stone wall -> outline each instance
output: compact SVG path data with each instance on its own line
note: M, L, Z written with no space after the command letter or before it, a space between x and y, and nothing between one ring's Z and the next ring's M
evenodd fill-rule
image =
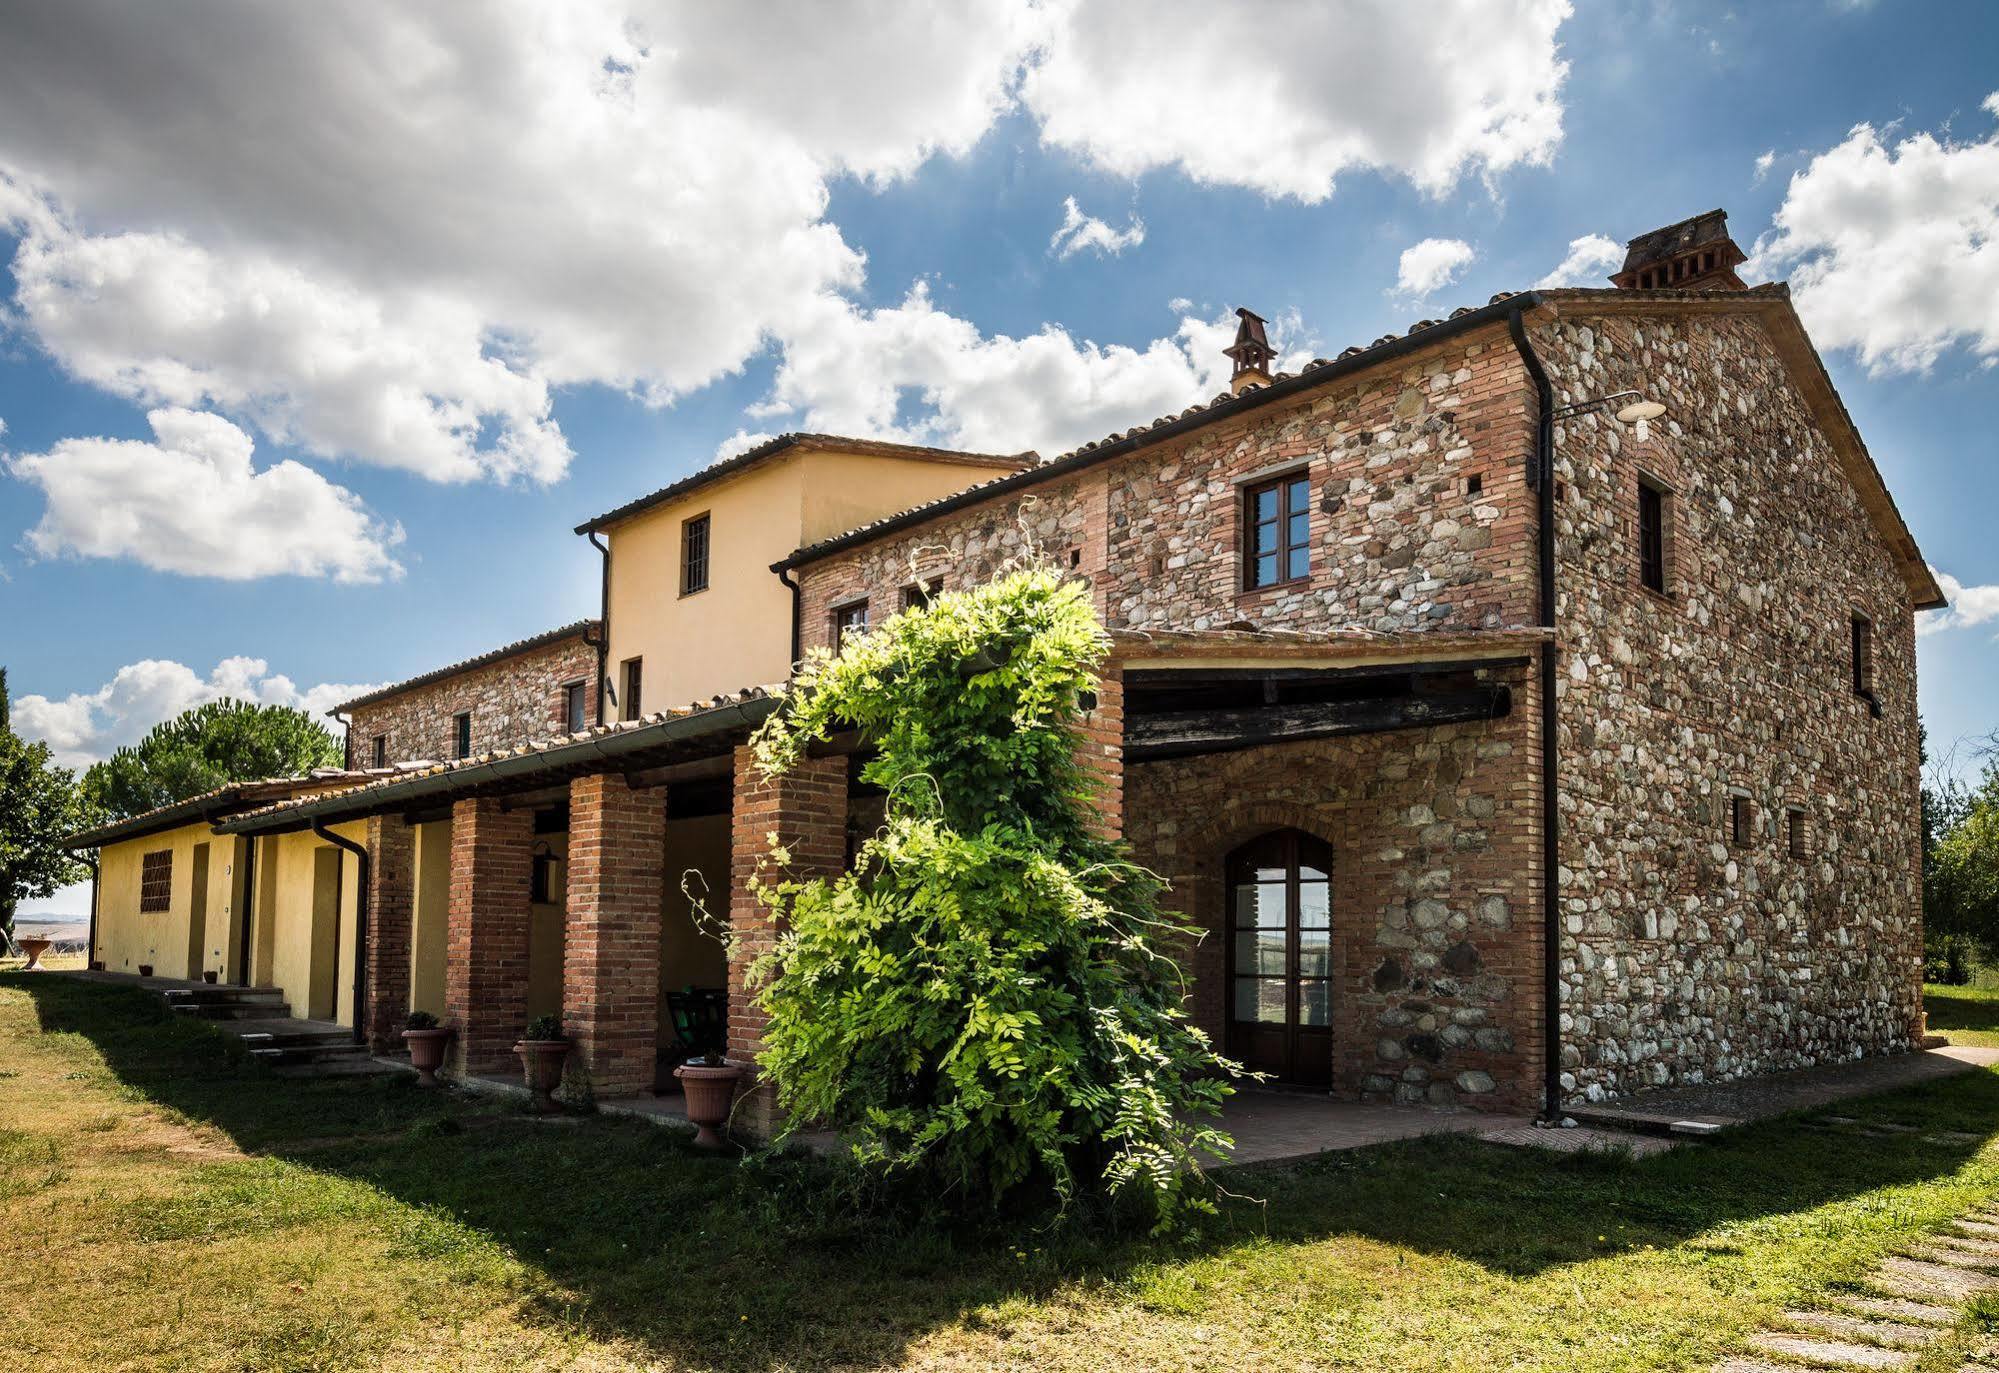
M372 766L374 738L386 735L389 764L419 759L448 760L456 756L454 716L470 710L472 752L476 754L566 732L563 688L572 683L584 683L586 720L594 722L596 703L596 649L577 635L411 688L354 710L349 714L352 765L362 768Z
M1529 668L1491 669L1490 680L1512 687L1514 710L1499 721L1271 746L1125 767L1127 833L1137 859L1173 884L1167 904L1184 911L1207 933L1186 959L1193 974L1191 1015L1219 1044L1225 1042L1225 860L1234 849L1270 829L1299 828L1333 846L1334 1092L1345 1097L1528 1110L1540 1105L1542 1015L1539 784L1539 706Z
M1579 1098L1734 1077L1908 1047L1919 1026L1921 945L1913 617L1906 585L1762 328L1750 315L1706 313L1674 317L1570 316L1534 331L1560 403L1635 388L1671 409L1641 433L1597 413L1558 426L1564 1087ZM1636 494L1641 476L1668 492L1667 595L1639 583ZM1856 612L1873 620L1879 719L1852 687L1849 625ZM1747 794L1752 832L1748 844L1731 842L1730 796ZM1792 857L1787 807L1802 810L1803 857Z
M997 497L800 568L802 642L808 647L830 643L833 609L865 595L874 622L900 606L902 589L921 577L954 588L983 581L1008 562L1035 556L1091 581L1099 608L1112 628L1201 630L1251 622L1259 628L1476 629L1533 623L1534 509L1523 471L1531 442L1530 392L1504 327L1494 326L1436 346L1360 379L1330 385L1013 495ZM1254 590L1242 588L1242 488L1252 480L1304 468L1313 483L1310 580Z

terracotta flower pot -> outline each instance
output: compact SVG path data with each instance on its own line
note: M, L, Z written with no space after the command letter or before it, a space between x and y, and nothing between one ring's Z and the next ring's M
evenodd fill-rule
M26 956L26 962L22 971L44 971L39 962L40 956L52 946L53 941L42 937L21 937L16 942Z
M420 1085L427 1087L438 1086L437 1070L442 1066L448 1046L454 1032L450 1027L424 1029L408 1029L402 1032L410 1056L411 1066L418 1071Z
M219 971L214 969L204 970L203 977L203 981L207 984L214 985L219 982Z
M564 1063L571 1047L568 1039L556 1040L524 1040L516 1042L515 1051L522 1061L525 1082L533 1097L534 1108L538 1111L553 1110L552 1094L562 1081Z
M154 972L154 965L150 964L142 964L138 966L138 975L143 978L149 978L153 976Z
M741 1065L704 1066L689 1063L680 1065L673 1073L682 1083L688 1119L697 1126L696 1146L709 1149L723 1149L727 1142L720 1131L729 1119L738 1085L745 1072Z

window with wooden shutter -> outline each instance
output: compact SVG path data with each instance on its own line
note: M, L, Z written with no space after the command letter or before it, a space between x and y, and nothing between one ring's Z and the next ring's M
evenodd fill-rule
M141 861L141 874L139 908L140 913L167 912L171 907L172 851L166 850L143 854Z

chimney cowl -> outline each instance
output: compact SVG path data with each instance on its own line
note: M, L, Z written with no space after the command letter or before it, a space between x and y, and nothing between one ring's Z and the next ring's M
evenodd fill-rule
M1253 385L1269 385L1272 380L1270 367L1276 355L1267 338L1264 319L1246 308L1237 308L1239 324L1233 345L1222 351L1233 360L1234 368L1231 379L1231 392L1238 395Z
M1640 235L1628 242L1626 259L1621 270L1609 279L1619 289L1747 290L1735 269L1748 258L1728 233L1726 210L1716 209Z

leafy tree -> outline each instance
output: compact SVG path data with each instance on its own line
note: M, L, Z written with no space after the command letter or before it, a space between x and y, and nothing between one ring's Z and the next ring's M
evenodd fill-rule
M64 839L92 822L71 771L54 765L47 744L22 740L12 729L5 668L0 668L0 938L11 948L16 910L21 900L45 897L87 875L90 868L61 846Z
M106 761L92 765L82 783L90 800L113 818L125 818L213 790L231 782L304 774L315 768L339 766L343 760L341 745L322 724L297 708L226 699L195 708L156 726L137 745L119 749Z
M768 777L793 768L811 743L856 727L877 750L861 774L887 791L886 821L843 876L757 884L784 933L753 970L768 1023L763 1065L792 1121L831 1123L879 1173L917 1175L936 1197L989 1202L1040 1195L1065 1203L1081 1189L1149 1198L1161 1229L1212 1205L1196 1186L1203 1157L1224 1157L1230 1140L1211 1124L1237 1072L1185 1018L1183 969L1163 948L1194 936L1186 921L1158 906L1161 884L1092 828L1098 784L1076 755L1082 694L1092 691L1107 643L1081 586L1036 569L934 600L807 662L786 702L754 739L758 765Z

